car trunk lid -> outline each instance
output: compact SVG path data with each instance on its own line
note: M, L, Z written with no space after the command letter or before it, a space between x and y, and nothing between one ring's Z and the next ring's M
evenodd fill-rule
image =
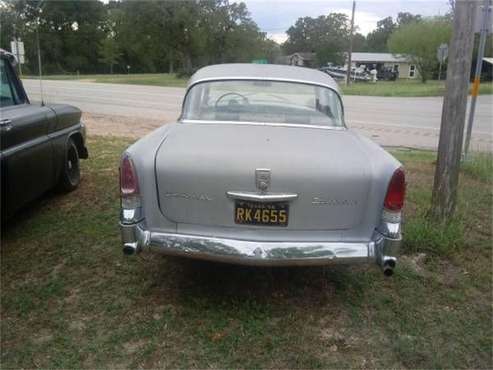
M339 230L353 228L360 223L367 205L367 198L371 185L371 168L357 137L345 129L337 130L315 128L246 124L208 124L184 123L179 125L170 133L157 152L155 160L155 167L160 209L165 216L173 222L211 226L266 228L262 225L238 225L235 221L235 198L227 196L228 192L260 193L256 179L256 169L270 170L270 185L265 194L296 194L297 198L286 201L289 207L289 221L283 227L294 230Z

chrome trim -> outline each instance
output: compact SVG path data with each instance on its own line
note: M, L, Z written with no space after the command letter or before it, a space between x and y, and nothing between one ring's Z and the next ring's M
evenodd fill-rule
M300 124L278 123L262 122L240 121L226 121L204 120L197 120L183 119L178 121L182 123L203 124L225 124L242 125L265 126L279 127L298 128L321 129L325 130L329 130L344 131L348 128L344 126L330 126L314 125Z
M279 82L298 83L306 85L313 85L322 87L327 88L337 93L340 98L340 93L335 87L328 84L319 83L311 80L304 80L288 78L256 77L255 76L235 77L216 77L204 78L196 80L192 83L187 86L187 91L191 89L195 85L206 82L223 81L234 81L238 80L245 81L270 81Z
M229 191L225 194L230 198L242 200L262 202L287 201L295 199L299 196L295 193L258 193L254 192L234 191Z
M271 266L276 265L323 265L333 263L369 263L374 262L380 265L384 270L395 266L396 259L391 253L395 252L400 243L400 239L389 239L376 232L373 239L367 242L329 242L325 241L315 242L254 241L161 232L157 232L145 230L145 224L142 222L138 224L130 225L120 224L124 248L133 248L136 252L145 251L222 262L249 265Z

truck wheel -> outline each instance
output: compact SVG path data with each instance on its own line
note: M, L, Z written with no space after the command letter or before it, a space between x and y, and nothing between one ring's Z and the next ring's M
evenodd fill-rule
M58 186L59 190L65 192L69 192L75 190L78 186L80 182L81 175L80 174L80 164L78 152L77 148L73 140L69 138L65 152L64 161L60 181Z

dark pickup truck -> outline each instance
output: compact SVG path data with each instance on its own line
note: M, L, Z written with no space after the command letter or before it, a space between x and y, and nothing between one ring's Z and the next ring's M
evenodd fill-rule
M0 161L1 211L2 221L8 219L19 209L52 188L57 188L62 191L73 191L79 184L80 176L79 158L89 158L85 142L85 128L81 120L81 111L73 106L62 104L31 103L15 70L16 59L12 54L0 49Z

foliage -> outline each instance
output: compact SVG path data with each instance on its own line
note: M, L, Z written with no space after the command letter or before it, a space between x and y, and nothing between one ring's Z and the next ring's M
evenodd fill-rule
M307 17L299 18L294 25L287 30L288 40L282 45L285 53L290 54L296 52L312 52L316 53L318 65L323 65L329 62L339 63L343 62L343 52L346 51L349 41L350 25L348 17L344 14L338 13L332 13L326 16L320 16L316 18Z
M424 19L406 24L395 31L391 36L388 42L389 49L392 53L399 54L404 54L408 56L412 63L416 65L423 83L431 78L431 74L438 64L436 56L436 51L440 44L444 43L448 43L451 33L451 24L449 19L444 17L437 17Z
M373 31L368 34L367 38L368 50L374 52L388 52L387 43L392 33L400 27L413 22L419 21L422 17L419 15L414 15L410 13L406 12L399 12L395 23L391 17L387 17L377 22L377 28Z
M128 0L103 2L97 0L77 1L0 0L2 32L1 47L10 49L9 43L13 36L15 24L19 36L25 41L27 56L27 70L36 71L36 27L39 31L44 73L80 72L85 73L103 72L114 67L117 72L173 72L178 68L188 73L201 66L208 64L228 62L249 62L254 59L265 58L272 62L279 54L279 47L261 32L251 18L245 4L223 0L159 1L132 1Z
M466 161L462 163L461 171L466 174L481 181L493 183L493 155L490 153L471 153L470 158Z
M113 67L118 61L122 54L119 50L119 46L116 41L112 38L105 38L99 46L98 51L100 55L99 61L110 66L110 74L113 74Z

